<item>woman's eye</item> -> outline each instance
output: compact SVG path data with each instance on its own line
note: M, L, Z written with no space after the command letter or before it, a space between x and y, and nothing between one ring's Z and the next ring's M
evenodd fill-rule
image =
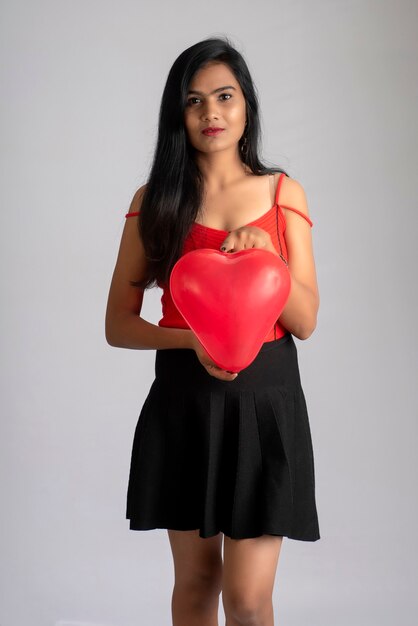
M196 97L192 97L187 100L187 105L190 106L200 102L200 98ZM221 94L220 94L219 98L225 101L225 100L229 100L232 96L232 94L228 93L223 93Z

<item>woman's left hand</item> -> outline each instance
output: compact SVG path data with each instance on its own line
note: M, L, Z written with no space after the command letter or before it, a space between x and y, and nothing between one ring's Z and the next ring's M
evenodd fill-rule
M263 229L255 226L245 226L238 229L231 231L221 244L220 249L225 252L236 252L243 249L254 248L262 248L278 254L274 246L269 233Z

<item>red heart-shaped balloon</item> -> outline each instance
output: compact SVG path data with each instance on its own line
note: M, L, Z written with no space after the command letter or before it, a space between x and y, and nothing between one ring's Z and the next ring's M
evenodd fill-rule
M182 256L173 267L170 277L169 285L172 298L175 305L214 362L221 368L233 372L239 372L251 363L257 355L265 339L285 306L290 290L290 274L287 266L279 256L270 251L258 248L245 249L234 253L223 252L213 249L204 248L191 251Z

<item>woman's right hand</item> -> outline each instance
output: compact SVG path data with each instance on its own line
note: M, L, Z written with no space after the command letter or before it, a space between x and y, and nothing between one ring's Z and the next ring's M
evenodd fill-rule
M191 332L191 348L195 350L197 356L200 362L209 374L214 377L224 381L230 381L235 380L239 373L231 373L218 367L211 358L202 345L192 330Z

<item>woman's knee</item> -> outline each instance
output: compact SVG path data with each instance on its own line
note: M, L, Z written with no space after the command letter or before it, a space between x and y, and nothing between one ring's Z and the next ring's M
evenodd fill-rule
M263 594L252 594L243 590L231 592L223 591L223 604L226 615L237 623L243 626L259 626L266 623L271 614L273 609L271 596Z
M219 595L222 589L222 564L217 565L211 564L206 567L197 569L193 568L187 575L184 572L181 577L175 577L175 585L178 590L184 591L190 594L199 595Z

